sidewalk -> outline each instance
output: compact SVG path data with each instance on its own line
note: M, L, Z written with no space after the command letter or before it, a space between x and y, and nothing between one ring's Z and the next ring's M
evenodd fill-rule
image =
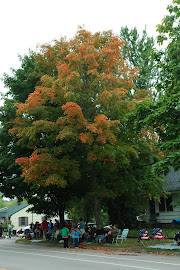
M177 249L175 250L180 250L180 246L169 244L165 244L163 245L149 246L147 247L149 248L164 249L168 250L172 250Z

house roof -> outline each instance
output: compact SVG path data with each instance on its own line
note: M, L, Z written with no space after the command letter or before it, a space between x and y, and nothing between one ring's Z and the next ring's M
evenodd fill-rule
M11 216L17 212L28 206L29 204L25 202L26 203L22 203L13 205L10 207L2 211L0 211L0 218L6 217L10 217Z
M180 190L180 170L176 171L173 171L175 170L171 167L169 172L165 177L165 178L167 181L167 183L165 183L165 186L167 190L168 191L170 192Z

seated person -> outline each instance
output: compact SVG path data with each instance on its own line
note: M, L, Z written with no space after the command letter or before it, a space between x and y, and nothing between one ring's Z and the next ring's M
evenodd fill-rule
M59 240L58 241L62 240L62 234L60 232L61 228L60 228L56 230L55 235L55 239Z
M90 228L89 226L88 230L87 234L88 232L87 241L88 242L92 242L94 239L94 231L91 226Z
M112 229L112 234L114 239L116 239L116 238L119 233L118 225L116 224L115 224Z
M110 227L109 232L107 232L105 236L106 242L106 244L108 244L112 243L113 234L112 233L112 227Z
M50 241L54 233L54 236L57 230L56 226L55 228L54 226L51 230L50 228L46 234L46 239L48 239Z
M180 230L179 232L175 234L175 240L177 243L179 247L180 245Z
M103 226L99 226L94 234L96 244L97 243L98 243L100 238L102 238L105 234L105 232L103 228L101 227Z

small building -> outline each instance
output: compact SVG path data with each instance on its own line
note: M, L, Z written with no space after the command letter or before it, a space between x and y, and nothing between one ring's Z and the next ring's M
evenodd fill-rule
M27 210L32 206L27 203L26 202L24 203L16 204L8 208L6 207L0 209L0 222L4 223L4 222L8 221L9 223L10 221L13 226L13 230L18 230L32 223L35 223L36 221L40 223L43 221L44 217L44 215L36 214L32 212L27 212Z
M161 197L160 202L154 201L155 200L150 201L150 205L149 209L146 214L146 223L151 222L156 222L162 224L171 224L174 219L180 219L180 205L176 205L178 201L180 204L180 170L179 170L175 172L171 167L169 172L165 177L166 181L165 185L164 183L166 189L170 194L167 198Z

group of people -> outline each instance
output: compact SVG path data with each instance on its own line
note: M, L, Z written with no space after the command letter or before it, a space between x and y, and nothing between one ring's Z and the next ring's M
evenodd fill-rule
M7 232L8 232L6 236L6 237L11 238L12 231L12 227L10 223L9 223L7 228ZM1 222L0 227L0 239L4 238L5 237L4 234L3 225Z
M69 247L68 242L69 244L69 237L70 235L70 240L73 245L74 243L75 248L78 248L80 239L84 239L85 233L85 224L81 217L80 222L79 226L75 219L72 224L72 228L70 229L67 227L65 223L61 224L60 224L58 220L55 220L55 224L52 223L52 220L48 223L46 219L43 221L41 225L43 233L43 238L46 239L51 240L52 237L57 238L58 241L63 240L64 242L64 248L68 248Z
M45 218L41 224L37 222L35 224L31 224L30 228L25 231L24 232L25 236L29 239L43 238L45 240L50 240L53 238L59 240L57 241L63 240L64 242L64 248L68 248L69 246L69 240L70 238L70 243L74 244L75 248L78 248L80 243L85 241L88 242L104 243L108 244L112 243L113 238L117 238L116 237L119 231L118 229L118 225L116 224L108 229L104 229L103 227L99 226L98 228L92 227L86 227L84 222L82 218L81 218L79 223L75 220L72 221L71 226L73 227L69 228L66 223L60 224L58 220L57 221L56 218L54 223L50 219L49 223ZM20 234L21 232L22 231L17 232Z
M97 227L99 228L93 227L85 228L85 224L83 220L81 219L80 218L80 223L78 227L75 221L72 224L72 229L70 230L65 226L63 226L62 230L61 228L59 233L64 241L64 248L68 248L68 239L70 234L70 240L73 245L74 243L75 248L78 248L80 243L84 241L85 240L88 242L104 243L109 244L116 238L119 232L118 225L116 224L113 226L108 226L110 227L105 229L101 226Z
M97 227L99 228L94 228L90 227L88 228L88 232L87 241L91 242L102 243L111 244L114 238L115 240L116 238L119 233L118 225L116 224L113 226L109 226L109 228L106 228L106 229L101 226Z

